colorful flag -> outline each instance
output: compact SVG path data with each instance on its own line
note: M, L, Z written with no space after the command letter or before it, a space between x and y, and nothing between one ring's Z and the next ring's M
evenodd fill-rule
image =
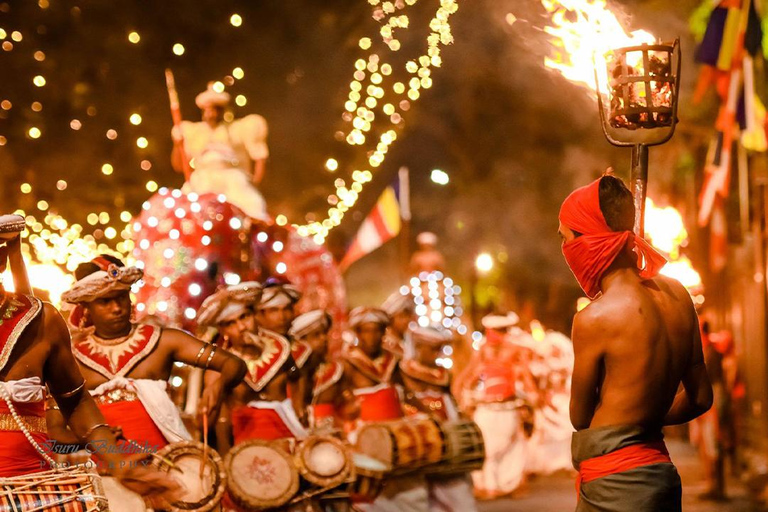
M377 249L400 233L402 222L403 214L409 215L407 208L408 204L407 191L407 177L401 181L401 176L392 184L386 187L372 210L364 220L339 266L342 273L354 262Z

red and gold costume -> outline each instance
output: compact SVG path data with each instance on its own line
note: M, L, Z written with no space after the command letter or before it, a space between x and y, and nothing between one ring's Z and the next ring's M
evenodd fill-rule
M231 409L231 415L233 434L235 444L250 439L272 440L284 438L303 437L305 433L293 410L290 400L278 401L257 401ZM262 347L262 353L257 359L239 354L236 349L231 351L246 361L248 371L244 382L258 394L277 376L291 357L291 345L285 337L262 329L259 333L259 341Z
M0 398L0 477L8 477L47 469L42 457L26 438L11 414L7 402ZM7 293L0 307L0 372L6 366L16 343L26 328L42 312L42 302L38 299L24 295ZM44 445L47 439L43 387L39 377L1 383L5 388L13 406L32 436L39 444Z
M384 421L401 418L403 414L399 393L391 381L392 376L398 364L398 358L391 353L384 350L379 357L372 360L361 350L356 347L347 345L344 349L342 356L349 364L366 377L379 383L375 386L355 389L354 393L360 402L360 420L365 421Z
M312 425L316 427L322 425L333 425L337 416L336 404L333 402L326 402L320 401L323 394L341 381L344 372L344 368L342 364L338 362L328 362L320 365L314 375L312 398L312 403L310 409L311 421Z
M414 392L416 399L428 409L433 416L442 421L458 419L458 414L454 399L450 394L450 373L447 369L440 367L431 367L424 365L413 359L409 359L400 363L400 370L406 377L438 389L419 391ZM413 414L418 412L413 407L408 413Z
M73 353L80 363L108 379L109 381L90 391L108 424L121 426L125 437L143 446L160 447L190 436L184 429L178 436L171 434L159 424L159 419L147 409L148 401L168 399L164 408L177 413L175 407L169 398L161 396L164 391L165 383L143 379L127 379L126 376L157 347L162 331L159 327L147 324L135 324L127 337L114 340L102 340L93 333L73 342ZM177 426L171 430L183 430ZM146 397L148 389L150 397Z

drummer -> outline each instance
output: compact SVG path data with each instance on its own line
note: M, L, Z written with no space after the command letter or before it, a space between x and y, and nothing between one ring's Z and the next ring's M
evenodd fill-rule
M398 291L388 297L386 301L382 304L382 308L389 316L391 320L384 341L384 348L401 358L406 355L410 355L410 327L416 322L415 305L411 293L404 295Z
M299 370L292 358L289 341L282 335L259 327L254 312L255 305L259 303L259 297L245 296L240 292L243 286L256 288L258 283L245 283L223 289L205 299L198 313L198 322L202 325L216 327L220 335L236 354L246 362L247 372L243 383L239 385L229 394L223 413L217 422L217 449L223 456L232 445L250 439L273 440L287 438L303 438L307 434L299 417L306 417L302 396L294 387L300 376ZM292 389L293 400L288 399L289 385Z
M359 407L359 422L378 422L398 419L403 417L403 410L396 384L401 379L397 372L398 362L397 356L383 349L383 340L390 318L384 311L378 308L358 307L350 312L349 323L356 336L355 344L348 344L343 348L342 357L345 384L356 399L355 405ZM417 475L411 475L406 478L389 479L383 491L372 504L357 504L358 508L365 511L386 512L424 512L428 510L428 495L425 480Z
M274 332L288 339L291 343L291 355L298 368L302 369L310 356L311 350L310 346L306 343L292 339L289 332L292 323L297 316L296 305L301 299L302 295L300 291L290 283L273 278L269 278L264 284L261 298L256 307L256 319L260 328Z
M242 360L227 351L203 342L180 330L160 328L151 324L132 322L131 286L142 278L143 272L135 267L126 267L118 258L102 255L78 266L75 275L78 280L71 289L62 295L63 300L75 306L69 318L73 333L72 346L88 389L110 425L120 426L125 438L154 451L170 443L191 439L177 408L167 393L167 382L175 362L217 371L218 375L204 390L198 411L215 419L225 396L243 379L247 367ZM62 416L54 408L47 413L49 430L54 438L68 438Z
M24 266L20 248L20 234L26 227L23 217L15 215L0 215L0 274L4 273L9 259L17 292L9 292L0 285L0 385L2 392L0 402L0 421L4 426L0 431L0 477L12 477L49 469L43 455L33 443L45 444L51 435L46 432L44 397L46 385L52 394L57 408L61 409L62 423L72 428L76 442L84 441L101 445L112 449L99 450L99 457L112 474L135 491L146 497L175 491L178 487L160 474L141 465L126 464L122 453L114 447L116 440L91 396L84 391L86 383L75 362L65 322L55 308L24 292ZM18 425L21 420L25 426Z
M345 405L351 402L346 397L343 378L344 372L344 365L328 354L328 336L332 323L332 319L326 311L318 309L299 315L293 322L289 333L295 341L302 341L308 343L312 350L311 356L305 367L311 369L313 380L312 392L309 398L309 423L312 428L333 428L342 426L341 422L351 416L354 409L348 409Z
M451 375L449 370L436 364L443 347L451 342L452 336L450 331L431 326L414 328L411 333L411 338L414 348L414 357L401 362L400 367L407 395L412 395L424 405L424 409L431 411L433 418L440 422L460 419L456 403L450 392ZM458 477L432 477L427 480L429 488L429 510L437 512L471 512L477 510L469 474Z

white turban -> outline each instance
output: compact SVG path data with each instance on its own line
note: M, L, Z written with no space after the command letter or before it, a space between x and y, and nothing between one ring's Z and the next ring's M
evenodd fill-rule
M433 246L437 245L438 240L437 235L431 232L423 232L418 235L417 236L416 240L418 244L423 245L428 245Z
M364 323L374 323L386 326L390 323L390 319L386 312L379 308L363 307L357 307L350 312L349 319L349 323L350 327L355 328Z
M14 234L21 233L25 229L26 225L25 219L21 215L10 214L8 215L0 215L0 234L7 234L9 233Z
M450 343L452 336L450 331L443 329L439 329L435 327L422 327L421 326L414 328L411 332L411 339L414 344L425 344L435 346L441 346Z
M204 300L198 312L197 320L199 325L205 325L216 326L222 322L234 319L241 315L247 308L252 306L259 300L261 292L261 286L258 282L252 281L247 281L236 285L227 287L216 292Z
M288 332L289 335L295 339L300 339L315 331L320 329L327 330L331 325L331 316L324 310L318 309L299 315L294 319Z
M301 297L301 294L297 288L289 284L281 284L277 285L273 285L263 288L260 302L257 308L262 309L286 306L298 302Z
M217 106L226 107L230 101L230 95L225 92L218 92L213 89L213 85L211 82L206 90L196 96L195 102L198 108L202 109L208 106Z
M481 322L483 327L487 329L505 330L515 325L519 322L519 316L513 312L510 312L505 315L488 315L484 317Z
M390 295L382 305L381 307L388 315L393 316L398 313L405 310L415 308L411 294L403 295L399 291Z
M75 283L70 290L62 294L62 300L71 304L89 303L95 300L114 291L119 291L130 290L131 286L143 277L143 271L136 267L119 267L113 264L105 270L100 270L86 276Z

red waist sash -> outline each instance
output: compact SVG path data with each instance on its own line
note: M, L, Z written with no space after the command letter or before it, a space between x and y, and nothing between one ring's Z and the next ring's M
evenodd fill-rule
M137 400L130 400L97 405L109 425L122 427L123 433L126 439L133 441L139 445L153 451L165 447L169 443L147 412L141 402Z
M316 421L326 418L331 418L335 417L336 413L335 405L332 403L319 403L311 406L312 413L313 417Z
M672 463L665 444L662 440L631 445L601 456L595 457L582 461L579 465L579 471L576 484L577 491L579 491L582 483L587 483L597 479L649 465L661 463Z
M0 430L0 477L11 477L49 469L48 465L20 430ZM41 418L45 418L44 401L26 403L14 402L14 407L20 416L33 416ZM30 432L37 443L44 447L48 438L47 434L43 432ZM5 401L0 400L0 414L11 414Z
M272 409L261 409L245 406L232 408L231 415L232 427L234 442L236 444L249 439L271 440L295 437L289 428L283 421L277 412Z
M360 400L360 419L363 421L384 421L402 418L403 413L398 393L394 387L389 386L370 393L360 393L358 396Z

